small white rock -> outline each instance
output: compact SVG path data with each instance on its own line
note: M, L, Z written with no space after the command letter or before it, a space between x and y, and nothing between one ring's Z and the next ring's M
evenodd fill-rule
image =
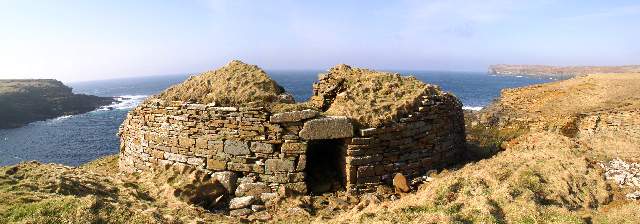
M243 197L238 197L231 199L231 200L229 204L229 209L238 209L245 208L249 206L255 201L255 197L253 196L247 196Z

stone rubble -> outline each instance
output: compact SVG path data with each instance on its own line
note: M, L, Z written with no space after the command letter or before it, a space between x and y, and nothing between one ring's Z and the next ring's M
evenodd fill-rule
M604 175L607 180L612 180L621 187L636 188L640 188L640 163L628 163L618 158L612 160L607 163L601 163L599 164L605 171ZM640 199L640 191L635 191L637 192L630 193L626 195L627 199L636 200Z

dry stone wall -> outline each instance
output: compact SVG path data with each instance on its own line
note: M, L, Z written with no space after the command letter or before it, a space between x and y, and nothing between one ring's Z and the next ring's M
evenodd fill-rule
M214 176L230 171L248 183L260 182L260 184L249 184L254 188L259 188L261 193L269 193L285 186L294 192L305 193L304 174L306 144L297 136L303 125L301 120L315 117L319 113L312 111L304 111L294 117L289 117L285 114L276 119L275 123L270 123L270 114L263 108L216 107L211 105L190 104L174 101L166 103L160 100L152 100L141 105L129 113L120 130L121 142L121 150L120 169L129 172L139 172L151 169L155 166L191 166L214 173ZM232 186L228 190L242 196L244 185L237 188ZM286 125L276 123L286 121Z
M423 175L429 170L440 168L458 161L464 152L465 148L465 135L462 106L460 102L453 96L447 93L442 96L423 95L411 114L394 124L377 128L360 129L357 133L357 137L352 138L347 142L346 161L347 166L346 177L349 190L372 190L376 186L382 184L391 184L395 173L401 173L411 178Z
M337 159L342 187L351 192L369 191L381 184L390 184L394 174L399 172L409 177L415 177L435 168L441 167L456 160L464 150L464 131L463 116L460 102L452 95L423 95L411 113L397 122L383 127L355 130L353 123L348 117L324 117L318 111L306 110L272 114L266 108L227 107L150 99L130 112L121 127L120 169L126 172L143 172L153 170L157 167L187 167L199 169L210 173L213 178L219 180L231 196L230 206L237 210L250 209L243 204L258 204L272 198L277 194L307 194L311 186L307 186L310 144L329 139L339 143Z

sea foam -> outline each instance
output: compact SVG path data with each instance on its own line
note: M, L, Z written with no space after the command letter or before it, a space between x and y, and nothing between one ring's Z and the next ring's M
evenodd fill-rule
M137 106L138 105L148 97L148 95L125 95L121 96L115 97L118 102L116 102L110 105L99 108L98 111L115 110L113 109L122 110L131 109Z
M478 111L482 109L483 109L483 107L477 106L463 106L462 109L465 110L469 110Z

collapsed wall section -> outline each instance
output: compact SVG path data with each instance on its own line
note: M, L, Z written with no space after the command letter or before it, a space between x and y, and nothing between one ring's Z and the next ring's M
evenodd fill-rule
M401 173L410 178L414 178L423 175L429 170L442 168L459 161L465 150L465 134L463 113L461 103L453 96L448 94L440 95L422 95L414 108L407 116L400 118L398 122L390 125L374 128L361 129L356 133L357 137L351 138L346 147L346 177L349 189L353 191L374 190L376 186L383 184L391 185L394 173Z
M283 186L294 192L306 193L304 178L306 144L297 136L303 125L301 120L315 117L318 112L310 111L301 112L306 116L293 118L275 118L276 122L280 119L281 124L269 122L273 117L263 108L216 107L211 105L195 104L188 104L177 101L166 103L161 100L149 100L129 113L120 130L121 148L120 169L127 172L138 172L150 170L157 166L189 166L208 171L214 174L230 174L248 183L259 183L259 193L270 193ZM236 188L232 186L227 190L240 196Z
M460 101L454 96L413 78L341 65L331 69L314 86L314 95L308 103L294 105L286 98L287 94L260 69L240 62L232 62L221 69L192 78L148 100L130 112L121 127L120 170L127 172L150 172L170 167L202 170L221 182L230 197L230 209L248 209L233 204L234 199L251 201L247 204L264 202L276 194L317 194L329 191L346 190L354 193L373 190L380 184L390 184L395 173L401 173L410 178L425 174L428 170L440 168L457 161L465 148L464 119ZM286 112L273 113L274 105L294 106ZM225 93L239 85L246 86L245 90L230 94ZM242 75L251 74L252 83L241 83ZM260 98L247 93L260 93ZM301 105L309 109L303 110L295 106ZM256 197L250 200L244 197Z

